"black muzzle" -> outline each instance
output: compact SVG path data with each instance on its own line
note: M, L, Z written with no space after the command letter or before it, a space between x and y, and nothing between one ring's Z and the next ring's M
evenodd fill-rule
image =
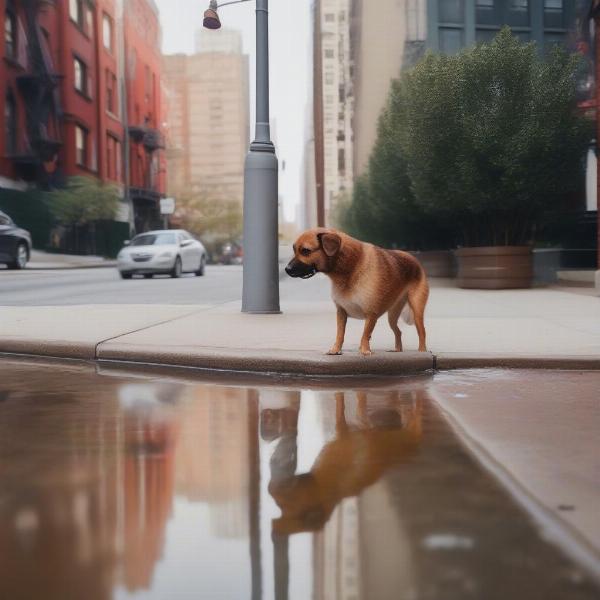
M307 279L313 276L317 273L317 269L315 265L310 265L302 262L295 259L292 259L288 264L285 269L286 272L290 277Z

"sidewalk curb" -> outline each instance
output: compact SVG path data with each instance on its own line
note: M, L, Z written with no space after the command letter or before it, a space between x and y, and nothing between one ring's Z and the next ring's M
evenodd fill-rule
M22 338L0 338L0 355L18 355L41 358L74 359L102 362L112 362L137 366L182 367L196 369L245 373L327 377L351 377L396 376L448 370L481 368L589 370L600 371L600 356L486 355L406 352L400 353L377 351L370 357L364 357L356 352L348 352L340 356L328 356L318 352L292 351L278 349L254 351L246 349L238 349L179 346L159 349L110 341L98 344L77 342L65 340L42 341Z
M454 353L447 353L441 352L434 355L435 365L436 370L447 370L485 368L520 369L551 369L574 370L600 370L600 356L594 355L524 355Z

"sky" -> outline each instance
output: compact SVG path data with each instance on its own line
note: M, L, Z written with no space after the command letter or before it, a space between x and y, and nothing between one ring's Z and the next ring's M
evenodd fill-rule
M311 44L310 9L311 0L272 0L269 4L270 20L270 91L272 132L276 136L277 153L280 163L279 187L284 206L286 220L294 220L296 207L300 201L303 174L302 165L305 136L305 121L311 86L311 64L312 48ZM202 26L203 12L209 5L209 0L155 0L160 12L163 35L163 54L193 53L195 31ZM222 26L242 31L244 53L250 55L250 68L251 140L254 134L255 76L255 18L254 1L222 7L219 12ZM285 169L281 168L285 161Z

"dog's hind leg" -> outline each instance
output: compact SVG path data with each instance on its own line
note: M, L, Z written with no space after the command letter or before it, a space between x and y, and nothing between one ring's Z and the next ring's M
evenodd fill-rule
M408 301L409 305L412 310L419 340L419 346L418 350L421 352L426 352L426 332L424 322L424 313L429 294L429 287L425 276L423 273L421 279L410 287L408 293Z
M395 336L395 352L402 352L402 333L398 326L398 321L407 301L406 294L388 311L388 322Z

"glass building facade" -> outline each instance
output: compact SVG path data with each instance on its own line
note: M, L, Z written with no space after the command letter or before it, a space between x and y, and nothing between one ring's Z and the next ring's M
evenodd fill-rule
M428 27L427 38L427 46L433 50L448 54L452 54L475 43L491 41L504 25L509 25L515 35L524 41L535 41L540 50L546 51L556 44L574 45L579 35L575 33L577 18L577 3L573 0L427 0Z

